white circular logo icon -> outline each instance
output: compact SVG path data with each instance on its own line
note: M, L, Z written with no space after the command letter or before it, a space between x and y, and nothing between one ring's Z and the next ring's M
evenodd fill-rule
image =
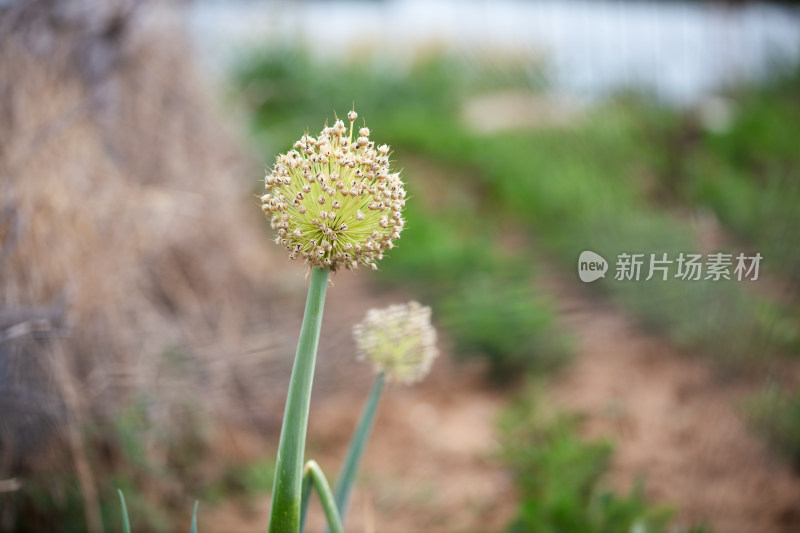
M578 274L582 282L592 282L600 278L604 278L608 268L608 263L603 257L596 253L591 251L583 251L580 255L578 261Z

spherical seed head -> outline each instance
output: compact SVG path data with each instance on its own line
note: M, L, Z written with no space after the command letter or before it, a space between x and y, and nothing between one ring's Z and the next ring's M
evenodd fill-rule
M358 360L369 360L377 372L385 372L387 379L412 384L422 380L428 373L438 353L436 346L436 332L431 323L431 309L413 301L406 304L393 305L384 309L371 309L362 321L354 327L354 336L358 351Z
M325 127L317 138L305 135L294 144L294 149L277 157L275 165L266 175L265 186L268 193L261 197L262 209L272 222L272 228L280 233L278 243L284 246L292 258L302 258L311 267L330 268L335 271L341 268L351 269L360 264L374 269L384 250L392 249L405 223L402 213L405 202L405 191L399 173L390 171L387 146L383 145L378 151L368 138L369 130L365 127L361 129L360 142L352 142L352 125L349 133L341 120L337 120L333 127ZM347 115L352 124L357 115L352 111Z

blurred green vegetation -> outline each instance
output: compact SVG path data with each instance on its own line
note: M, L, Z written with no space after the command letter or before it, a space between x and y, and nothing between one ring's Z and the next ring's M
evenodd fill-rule
M468 98L493 89L525 89L533 96L543 85L541 69L519 63L473 62L441 54L424 57L405 69L373 57L351 64L315 62L300 49L269 51L242 61L235 75L238 93L252 112L255 137L262 152L271 155L287 148L300 131L321 128L320 118L355 107L368 121L376 139L392 143L397 161L423 156L440 176L435 206L424 206L430 172L403 172L413 193L408 206L408 226L397 250L381 266L388 281L415 281L450 302L468 293L475 277L492 279L478 282L479 290L507 296L515 290L517 265L527 265L531 278L543 252L558 260L561 269L573 275L579 253L588 248L613 261L619 253L669 254L698 252L698 232L693 210L706 205L736 233L748 237L747 250L763 254L762 275L800 272L794 263L800 247L800 237L795 233L800 195L797 164L800 152L793 149L790 118L797 116L798 75L793 71L737 97L734 117L725 133L685 133L686 124L698 123L691 113L668 109L644 95L624 94L589 109L571 124L478 135L459 113ZM607 294L639 318L640 324L666 335L676 346L715 357L721 366L742 373L765 368L771 355L797 353L800 343L797 312L735 281L684 281L673 279L639 282L601 281L589 289ZM494 316L466 311L449 328L460 350L484 353L494 369L520 359L494 331ZM529 322L537 338L560 335L551 329L552 305L535 295L525 312L542 319ZM500 315L514 316L515 324L526 324L515 298L498 297L492 303L476 295L460 298L464 306L505 306ZM538 246L515 251L501 241L510 228ZM554 347L523 341L518 344L532 346L530 362L556 359ZM716 251L734 253L743 250L724 241ZM759 185L764 176L773 176L770 187ZM494 340L488 343L474 330L482 330ZM440 311L457 310L458 305L445 305Z
M794 285L795 292L800 286L800 238L797 233L800 225L800 150L797 143L800 120L800 67L776 62L771 78L758 85L731 89L725 97L711 103L711 117L699 113L670 113L667 109L643 114L642 131L662 153L676 155L669 164L661 166L657 175L662 190L669 189L676 200L692 205L709 207L731 231L748 246L764 255L770 269Z
M800 471L800 388L788 391L784 390L776 385L770 385L749 399L746 408L749 420L755 429L766 437L773 446L777 450Z
M111 413L96 414L82 430L84 452L92 470L102 521L106 531L118 531L122 517L118 489L123 491L134 531L159 532L176 531L189 523L193 501L216 502L225 499L262 494L271 490L275 463L272 458L244 465L215 456L213 448L216 425L201 408L177 394L169 403L160 397L137 396L129 399L124 409ZM74 471L67 467L48 469L40 473L32 472L24 477L22 489L0 495L2 530L17 533L52 531L69 533L86 531L84 494ZM180 349L168 348L163 353L159 374L172 389L185 385L186 374L190 374L191 361Z
M169 510L176 511L179 506L189 508L190 503L182 501L180 492L174 485L178 479L189 484L192 479L181 479L182 474L198 475L198 469L192 474L189 467L195 465L201 451L204 447L202 434L195 431L202 426L194 421L178 435L156 434L148 419L146 402L142 400L133 404L108 422L98 422L84 428L84 447L88 460L93 467L102 521L109 530L115 530L121 522L121 512L117 488L124 491L130 514L136 517L138 531L164 532L174 530ZM83 494L74 473L68 471L56 474L51 473L26 477L24 489L11 494L11 507L21 520L11 520L11 531L20 532L58 531L79 532L86 530ZM187 409L179 418L192 417L192 411Z
M649 533L686 531L669 527L673 513L668 507L649 504L644 498L640 484L635 485L628 494L619 495L603 487L602 477L608 469L612 453L611 444L601 441L586 441L578 436L578 419L554 411L545 404L536 388L530 387L504 414L500 421L502 445L502 458L515 474L515 481L520 494L520 501L516 517L509 528L509 532L544 533L567 531L577 533L613 533L627 531ZM699 533L706 530L700 527L694 527L688 531Z
M455 353L469 356L486 358L489 363L490 377L502 380L528 369L543 371L555 369L562 363L569 350L569 343L554 325L554 315L550 303L534 290L528 277L515 280L493 278L485 276L468 280L440 302L437 309L453 340Z
M209 462L212 452L207 434L212 426L211 422L195 420L191 427L186 427L187 418L179 416L174 420L176 426L169 432L154 434L154 425L148 418L142 402L117 417L110 425L98 424L85 429L87 437L85 448L94 472L102 521L107 531L117 531L122 518L117 488L123 491L134 531L161 532L175 531L187 524L194 499L213 504L236 498L251 498L271 491L274 474L274 462L272 458L245 464L227 463L217 458ZM10 517L10 532L20 533L50 531L69 533L86 531L83 494L74 473L68 472L26 477L23 489L9 494L9 506L20 520ZM190 411L184 411L184 415L191 417Z
M427 181L420 193L414 183L409 183L411 201L407 205L406 214L409 221L403 235L403 241L391 253L391 260L381 263L381 278L385 283L402 284L412 288L434 303L437 321L447 330L454 343L455 351L461 357L481 357L488 363L488 376L494 380L503 381L529 370L540 372L558 367L570 354L570 341L557 327L552 303L533 286L537 270L529 254L511 254L497 238L503 234L502 222L475 198L475 194L466 187L452 187L452 181L460 179L446 167L428 162L421 165L412 159L410 169L418 183ZM426 202L426 195L432 195L436 199Z
M481 138L450 122L421 128L409 122L396 128L401 144L457 165L468 167L483 181L501 213L515 213L522 225L572 273L581 250L590 249L612 261L620 253L666 254L672 259L682 252L696 251L689 221L681 219L668 212L654 211L637 176L646 166L629 110L613 107L598 110L576 129L506 133ZM798 346L797 326L775 330L773 319L787 314L779 305L744 289L737 281L687 281L654 279L647 282L606 282L590 286L608 293L639 318L642 324L667 335L678 346L715 356L721 365L742 371L761 366L763 356L793 350Z
M227 499L240 496L251 497L270 493L273 487L275 464L274 457L239 465L231 465L225 470L217 481L206 486L203 495L203 501L208 501L212 503L223 502Z
M458 354L484 356L493 377L519 375L518 369L550 370L569 353L569 341L556 325L554 305L535 288L542 262L574 279L578 254L587 248L603 255L612 265L606 279L583 288L618 303L645 327L659 333L679 348L711 357L719 368L741 376L768 375L776 358L800 353L800 317L796 307L800 278L800 162L800 66L777 69L774 77L755 87L742 87L692 109L672 109L642 93L624 92L587 108L567 122L490 133L467 121L462 111L471 97L509 88L549 102L541 91L546 85L540 66L497 59L483 63L443 54L428 55L405 67L377 57L360 57L358 63L316 62L300 49L269 50L243 60L235 73L235 98L251 112L255 145L265 158L287 149L303 130L319 131L322 119L355 107L378 141L390 143L411 192L403 238L380 266L383 281L412 287L434 307ZM519 472L520 510L512 531L664 531L670 513L647 506L637 488L624 497L601 491L598 484L612 450L606 443L584 443L576 436L574 420L559 416L542 419L530 402L522 401L504 420L506 460ZM613 262L620 253L666 254L673 260L681 253L712 252L762 254L761 275L796 288L778 300L751 281L614 281ZM800 421L789 395L757 399L752 418L779 449L795 447L794 428ZM706 225L708 219L721 223L722 238Z

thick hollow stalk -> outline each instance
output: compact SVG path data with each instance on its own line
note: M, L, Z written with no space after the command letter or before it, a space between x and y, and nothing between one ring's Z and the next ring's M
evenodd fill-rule
M335 487L335 494L336 504L343 524L344 523L350 497L360 461L371 431L385 380L385 376L382 371L376 377L366 404L350 443L344 463Z
M289 387L276 464L276 468L268 533L295 533L299 532L301 492L304 452L309 408L315 363L329 273L329 269L312 268L308 296L295 359Z

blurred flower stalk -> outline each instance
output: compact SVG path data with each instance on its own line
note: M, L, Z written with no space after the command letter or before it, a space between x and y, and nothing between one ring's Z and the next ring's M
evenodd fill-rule
M368 311L364 320L355 326L353 331L359 359L371 363L377 375L346 454L335 489L336 506L343 521L345 517L352 489L363 452L370 435L385 381L395 381L408 385L419 382L427 375L438 352L436 345L436 332L431 323L431 309L413 301L407 304L393 305L381 310L373 309Z

